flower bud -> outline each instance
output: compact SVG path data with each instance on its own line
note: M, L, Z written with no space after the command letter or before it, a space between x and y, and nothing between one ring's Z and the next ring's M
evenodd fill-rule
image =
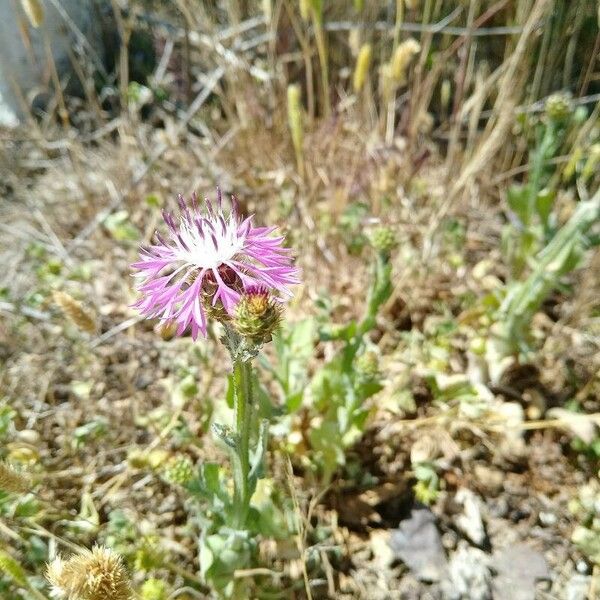
M272 298L267 290L263 288L254 288L246 291L242 296L235 310L234 325L238 333L243 337L258 345L270 341L273 333L279 327L281 320L281 309L279 303Z
M572 102L570 96L565 93L555 93L547 98L545 105L545 112L548 118L553 121L558 122L564 121L572 112Z
M190 458L184 455L178 455L171 458L165 467L163 475L166 481L171 484L184 486L192 480L193 480L196 474L194 464Z
M359 375L366 379L375 379L380 374L379 367L379 357L375 352L371 351L365 352L356 359L355 364L356 369Z
M142 600L167 600L169 594L165 582L154 578L152 578L145 581L140 590L140 595Z
M370 237L371 243L374 248L381 253L388 254L396 247L397 243L395 232L389 227L382 226L373 231Z

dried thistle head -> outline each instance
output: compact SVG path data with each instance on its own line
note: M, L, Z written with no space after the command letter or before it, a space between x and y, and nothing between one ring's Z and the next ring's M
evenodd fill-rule
M31 482L27 476L19 472L4 462L0 462L0 490L1 490L11 493L26 493L31 487Z
M97 329L95 317L84 309L82 305L68 294L57 290L53 292L53 299L55 303L68 318L80 329L93 335Z
M130 600L133 595L132 587L121 557L107 548L100 546L95 546L91 551L87 550L64 561L59 557L49 564L46 571L46 577L52 586L53 595L64 600Z

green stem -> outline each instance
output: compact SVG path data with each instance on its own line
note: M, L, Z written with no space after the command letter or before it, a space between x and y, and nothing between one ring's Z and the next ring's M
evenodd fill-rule
M378 253L373 268L373 278L371 286L369 290L365 314L359 324L357 330L357 337L361 337L365 335L376 326L376 317L379 309L384 302L390 297L392 290L390 275L389 257L381 253Z
M236 445L233 454L235 521L236 527L243 528L247 518L251 494L249 478L250 466L250 435L253 400L252 395L252 367L250 362L238 360L234 362L234 402Z

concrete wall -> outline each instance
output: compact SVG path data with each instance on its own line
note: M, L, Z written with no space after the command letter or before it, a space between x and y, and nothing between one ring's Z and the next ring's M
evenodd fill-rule
M100 12L102 6L107 4L98 0L37 0L45 15L39 27L34 27L23 8L21 0L0 0L0 126L13 126L19 123L26 111L25 104L30 107L35 99L53 94L50 65L47 48L49 46L61 79L74 77L68 48L83 47L87 58L99 62L103 60L102 34Z

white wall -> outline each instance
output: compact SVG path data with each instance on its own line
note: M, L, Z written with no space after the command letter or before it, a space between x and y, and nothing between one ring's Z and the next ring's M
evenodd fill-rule
M76 45L90 45L85 49L86 56L97 55L103 57L98 0L38 0L44 11L44 20L39 28L33 27L22 8L21 0L0 0L0 126L15 126L24 115L23 98L30 107L33 99L39 94L53 94L48 55L44 38L48 39L57 69L61 78L73 73L67 49Z

